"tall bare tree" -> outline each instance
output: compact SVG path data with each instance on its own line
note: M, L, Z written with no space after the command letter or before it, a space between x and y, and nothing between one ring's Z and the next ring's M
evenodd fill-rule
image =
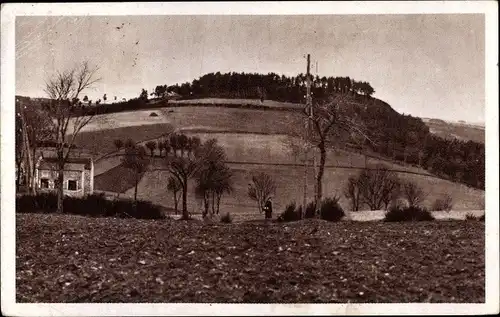
M368 105L372 101L365 99L359 100L355 95L347 93L337 93L324 100L319 100L312 105L312 115L309 109L304 108L303 113L312 126L311 133L305 136L305 140L313 147L319 151L319 161L318 168L316 172L315 191L316 214L319 216L319 210L322 194L324 170L328 147L339 147L353 134L357 134L372 143L374 143L368 135L360 118L360 114Z
M24 162L24 166L27 184L32 195L36 193L35 175L36 159L39 144L43 141L50 141L52 134L52 122L40 105L28 99L24 100L20 99L16 100L16 161L20 168L21 162Z
M358 178L354 177L349 177L348 182L344 190L344 193L345 197L349 199L351 204L352 211L359 211L359 209L361 205L361 187L360 189Z
M204 146L204 151L210 150L210 155L204 155L205 159L201 162L201 166L195 176L196 184L195 192L198 198L202 199L204 204L204 211L203 216L208 215L210 203L212 207L212 214L218 214L219 212L221 199L224 193L230 193L232 190L231 178L232 174L230 169L224 162L226 158L223 148L217 144L216 139L213 139L206 142Z
M125 154L122 158L122 163L123 161L124 166L130 169L134 172L135 179L134 186L135 184L134 191L134 202L138 201L137 200L137 192L139 179L142 173L144 173L149 163L149 161L147 157L145 147L138 145L129 145L130 146L125 147Z
M178 180L182 188L182 219L189 219L189 213L187 207L187 203L188 183L191 178L193 178L206 162L213 160L215 161L217 157L224 154L220 152L220 147L217 147L215 138L207 141L203 144L190 155L175 156L171 157L167 156L166 160L169 172ZM185 146L187 142L178 142L177 139L185 139L180 137L172 137L176 135L171 135L170 142L172 146L176 145L175 149L180 149L183 153L186 149Z
M167 190L171 192L172 192L174 200L175 214L179 213L178 212L178 204L179 196L178 194L180 190L181 192L182 186L178 180L178 179L172 176L169 176L167 186Z
M96 77L98 67L91 67L88 62L83 62L80 66L72 69L57 73L46 82L45 92L51 100L45 105L48 115L52 119L53 125L53 134L52 138L56 144L56 149L58 173L58 183L57 194L58 200L57 209L61 214L63 211L63 202L64 170L65 165L69 157L76 137L84 127L92 121L94 112L89 115L84 107L80 107L78 97L82 92L90 87L100 79Z

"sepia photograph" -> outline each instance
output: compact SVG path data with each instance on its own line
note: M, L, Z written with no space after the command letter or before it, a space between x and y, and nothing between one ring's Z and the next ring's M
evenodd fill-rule
M272 315L453 313L476 314L499 313L498 174L498 3L491 1L383 2L120 3L2 4L1 195L2 215L2 313L9 316L158 315Z

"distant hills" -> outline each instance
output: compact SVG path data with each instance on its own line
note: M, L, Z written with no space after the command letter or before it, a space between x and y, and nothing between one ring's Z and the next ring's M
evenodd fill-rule
M467 141L469 140L480 143L485 143L485 129L484 125L474 124L468 123L464 121L452 122L439 119L426 118L422 118L422 120L429 128L429 132L440 137L450 140L454 139L458 139L463 141Z

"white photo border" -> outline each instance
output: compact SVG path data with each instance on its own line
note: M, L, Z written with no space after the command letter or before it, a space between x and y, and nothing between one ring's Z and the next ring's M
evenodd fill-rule
M122 3L84 3L2 4L1 11L1 185L1 300L2 314L10 316L67 316L198 315L335 315L364 315L368 314L387 315L411 314L434 315L464 314L469 315L499 313L499 212L498 195L499 191L498 170L499 159L498 112L498 3L494 1L364 1L346 2L250 2ZM478 13L485 15L485 104L486 184L486 209L490 210L486 224L486 291L484 304L19 304L15 302L15 185L14 141L15 67L15 16L22 16L143 15L290 15L323 14L431 14Z

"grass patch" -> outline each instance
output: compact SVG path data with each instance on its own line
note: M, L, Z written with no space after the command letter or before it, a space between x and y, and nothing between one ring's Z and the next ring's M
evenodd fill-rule
M75 139L75 143L79 148L83 148L94 154L96 156L106 154L117 150L113 142L117 139L125 140L130 139L137 142L158 138L165 134L169 133L173 130L171 125L167 123L160 123L158 124L152 124L137 126L104 129L93 131L87 131L79 133Z
M94 187L96 190L119 193L125 193L126 191L135 187L135 172L128 168L124 167L121 162L118 166L114 167L103 173L94 177ZM144 173L142 173L138 176L140 180L143 177Z
M147 221L131 219L89 218L74 216L33 214L17 215L16 246L16 301L21 302L103 303L124 302L138 303L155 302L203 302L238 303L243 302L302 303L321 302L325 303L400 302L481 303L485 300L484 247L484 225L478 222L455 221L418 223L374 223L330 222L315 220L287 223L218 225L192 221Z

